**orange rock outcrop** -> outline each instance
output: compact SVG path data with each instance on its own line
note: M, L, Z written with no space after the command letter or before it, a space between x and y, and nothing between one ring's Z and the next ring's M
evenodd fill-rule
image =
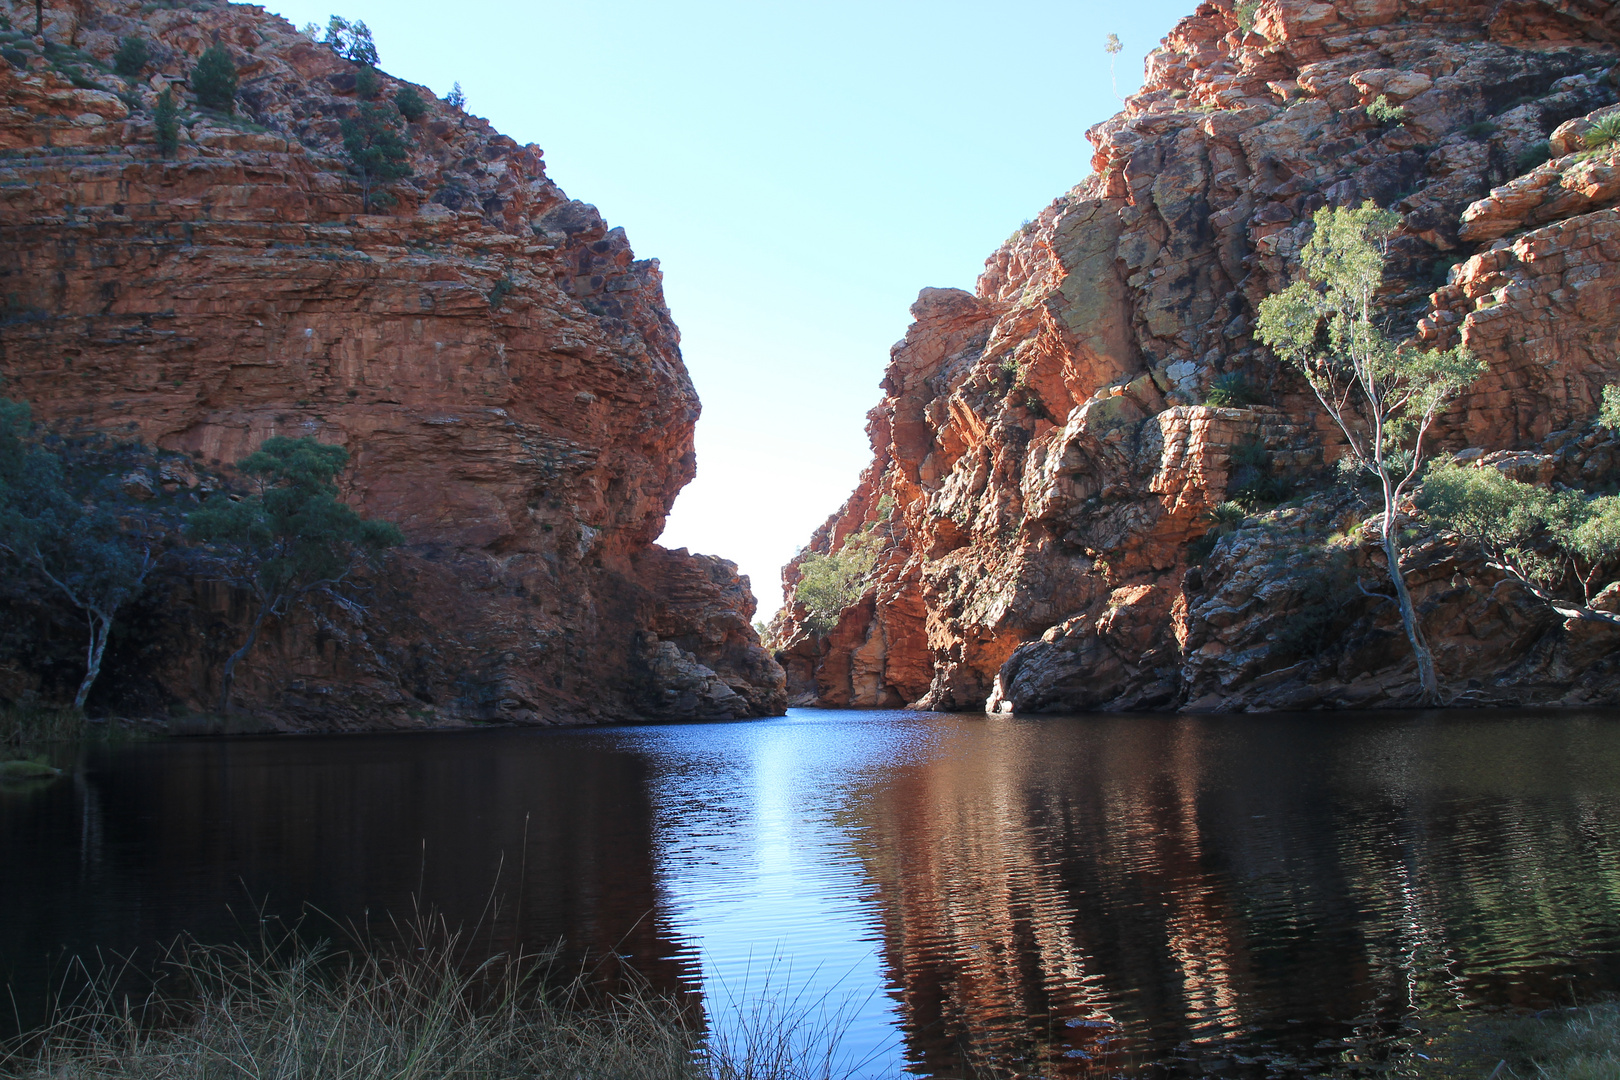
M365 513L398 522L409 542L372 581L366 610L321 611L283 621L237 675L240 703L283 727L341 727L488 720L526 722L768 715L783 709L782 676L750 626L755 601L732 563L654 545L676 493L694 475L693 428L700 410L663 297L657 260L637 259L624 233L547 179L540 148L520 145L418 86L428 114L407 126L413 175L393 185L387 212L366 213L342 148L340 121L355 114L357 66L258 7L213 2L161 7L130 0L47 0L37 38L34 4L0 0L14 32L0 71L0 366L7 395L30 400L43 421L83 421L224 467L271 435L313 436L349 449L348 499ZM149 650L162 698L192 708L212 700L222 656L234 646L243 598L172 573L169 617ZM236 117L193 109L185 83L195 58L213 42L226 46L241 73ZM180 152L166 160L156 148L153 109L164 87L183 101ZM138 79L121 79L108 68L121 38L147 38L153 59ZM380 101L406 84L381 75Z
M1611 150L1585 151L1584 131L1615 110L1620 18L1610 6L1539 0L1262 0L1258 7L1208 0L1147 59L1146 83L1117 116L1091 129L1094 174L1051 205L990 257L974 292L923 290L868 424L875 456L854 495L812 538L808 551L835 552L856 529L877 528L890 540L865 596L819 635L795 594L799 563L784 569L789 601L774 625L793 700L844 705L1012 709L1364 707L1410 700L1416 682L1390 606L1357 592L1357 577L1376 583L1380 558L1360 526L1366 507L1330 473L1341 447L1302 381L1254 340L1257 303L1295 279L1314 210L1371 200L1402 215L1383 301L1399 329L1436 344L1467 343L1490 369L1440 424L1441 450L1526 449L1557 459L1558 482L1609 482L1612 444L1589 427L1602 386L1620 379L1620 169ZM1447 682L1467 701L1608 701L1617 685L1608 652L1511 590L1492 591L1490 575L1453 542L1421 541L1410 568ZM1210 512L1240 491L1294 495L1297 506L1226 523L1219 543ZM1379 100L1401 113L1381 121L1366 108Z

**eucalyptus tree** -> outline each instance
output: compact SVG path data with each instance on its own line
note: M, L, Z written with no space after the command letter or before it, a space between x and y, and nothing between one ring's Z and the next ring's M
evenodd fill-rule
M27 404L0 399L0 553L13 571L32 575L47 585L47 591L66 600L86 621L85 670L72 704L81 711L99 675L118 613L142 593L162 557L179 513L133 464L147 453L138 443L117 444L98 434L46 442L34 433Z
M1398 215L1367 202L1358 208L1325 208L1315 213L1315 231L1301 253L1305 279L1260 302L1258 337L1303 374L1323 409L1343 433L1350 462L1376 476L1382 493L1382 545L1402 624L1416 659L1423 699L1437 701L1440 691L1432 654L1423 634L1401 565L1399 508L1421 474L1427 450L1424 439L1442 409L1484 372L1484 365L1460 346L1447 350L1421 350L1399 341L1381 324L1376 299L1382 284L1390 243L1401 221Z
M187 518L186 532L212 552L222 577L255 597L255 612L244 642L225 660L218 709L227 712L236 666L253 648L267 619L285 617L293 606L320 597L341 598L359 564L404 541L399 528L389 522L364 518L340 501L336 480L350 460L346 449L307 438L270 437L235 467L252 485L246 496L216 495Z

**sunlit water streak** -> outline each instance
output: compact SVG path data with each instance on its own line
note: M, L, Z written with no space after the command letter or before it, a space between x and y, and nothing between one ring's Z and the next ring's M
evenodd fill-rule
M867 1075L959 1075L972 1063L1073 1073L1288 1074L1400 1053L1419 1029L1488 1005L1537 1007L1620 990L1620 723L1614 714L1445 713L1374 716L1020 718L799 710L778 721L430 736L188 741L83 750L61 784L0 789L0 975L35 1000L49 958L70 950L149 948L185 929L206 941L250 932L255 907L290 916L307 900L335 918L379 925L420 898L477 933L483 950L564 940L597 971L624 960L663 989L699 995L716 1032L731 1033L771 1008L840 1029L840 1060Z

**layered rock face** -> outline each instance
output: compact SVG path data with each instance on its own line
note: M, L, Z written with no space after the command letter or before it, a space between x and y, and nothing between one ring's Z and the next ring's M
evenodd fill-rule
M162 7L125 0L46 2L41 39L15 34L0 75L0 290L7 300L0 352L6 395L30 400L43 421L76 419L191 455L204 467L228 466L270 435L312 436L350 450L347 499L365 513L399 523L409 544L370 580L366 611L330 610L284 620L245 663L236 683L241 704L286 726L318 727L484 720L528 722L766 715L783 709L782 676L750 626L755 601L732 563L654 546L676 493L694 474L693 431L700 405L682 362L656 260L637 260L625 235L547 179L541 155L418 87L428 114L407 128L413 176L392 186L395 205L367 214L343 151L340 120L355 115L358 67L258 7L209 3ZM219 663L237 642L244 598L171 574L167 618L147 648L156 681L173 704L199 707L216 693ZM170 160L156 150L153 110L159 90L172 86L183 102L194 59L213 42L227 47L241 74L237 118L182 108L181 150ZM107 71L121 38L147 38L153 60L136 80ZM33 30L35 5L0 0L13 28ZM406 85L381 75L378 101Z
M859 529L889 538L867 593L822 636L792 593L775 625L794 700L846 705L1018 710L1363 706L1412 700L1417 682L1393 606L1359 592L1383 573L1363 499L1331 476L1342 445L1302 381L1253 339L1257 303L1295 280L1315 209L1373 201L1403 216L1382 301L1399 329L1432 344L1467 343L1490 370L1444 418L1437 439L1442 451L1526 450L1547 463L1541 481L1608 482L1612 444L1589 426L1602 386L1620 377L1620 176L1613 148L1586 154L1580 134L1615 108L1620 12L1610 5L1550 0L1263 0L1260 4L1202 3L1148 59L1146 85L1117 116L1091 130L1095 170L989 258L975 291L923 290L869 420L875 458L848 502L813 536L808 551L835 552ZM1585 701L1613 694L1607 630L1570 633L1443 538L1419 539L1409 569L1444 679L1468 701ZM1210 512L1240 492L1257 511L1216 538ZM1228 408L1207 404L1217 379L1265 403ZM783 571L790 591L800 577L797 562ZM1288 508L1258 512L1291 493Z

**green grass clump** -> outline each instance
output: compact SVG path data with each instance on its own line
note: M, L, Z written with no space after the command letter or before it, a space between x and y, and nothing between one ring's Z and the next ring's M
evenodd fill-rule
M1592 125L1582 136L1586 148L1590 150L1604 149L1620 141L1620 114L1612 114L1602 118Z
M1217 407L1242 407L1261 403L1262 395L1241 372L1229 372L1220 375L1213 379L1205 398L1205 404Z

